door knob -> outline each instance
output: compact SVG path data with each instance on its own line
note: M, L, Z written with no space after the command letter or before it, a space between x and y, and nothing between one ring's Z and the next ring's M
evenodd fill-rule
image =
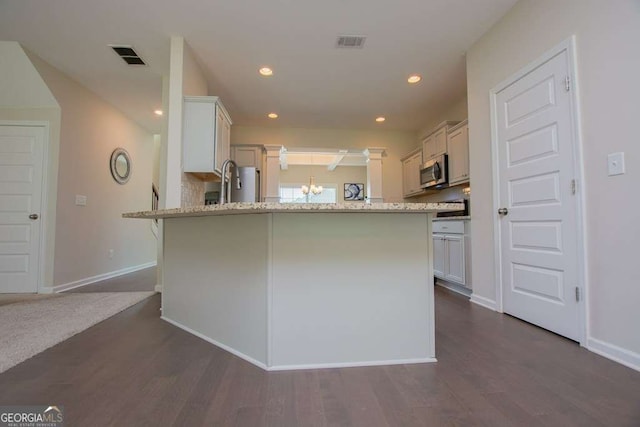
M35 220L39 218L39 215L37 214L30 214L29 217L30 219Z
M508 213L508 209L506 208L502 208L498 209L498 214L502 216L506 216Z

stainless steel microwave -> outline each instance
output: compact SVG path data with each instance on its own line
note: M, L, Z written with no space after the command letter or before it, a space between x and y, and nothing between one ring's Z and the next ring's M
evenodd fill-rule
M441 187L446 185L448 182L447 159L448 160L446 153L424 163L420 170L420 178L421 188Z

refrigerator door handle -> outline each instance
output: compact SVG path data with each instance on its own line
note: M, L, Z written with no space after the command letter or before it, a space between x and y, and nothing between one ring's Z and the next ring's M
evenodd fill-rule
M256 170L256 202L260 202L262 201L261 194L261 171L257 169Z

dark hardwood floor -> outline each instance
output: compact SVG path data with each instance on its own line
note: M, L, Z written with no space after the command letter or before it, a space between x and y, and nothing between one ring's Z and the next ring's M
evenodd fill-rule
M437 331L436 340L438 363L425 364L280 372L268 373L159 319L160 296L156 295L36 356L0 375L0 405L19 404L63 405L67 426L417 426L475 425L492 426L640 426L640 374L580 348L577 344L508 316L498 314L471 304L464 298L437 287L436 298Z
M157 282L156 277L156 267L151 267L128 274L84 286L66 291L71 293L102 292L116 292L139 291L153 291Z

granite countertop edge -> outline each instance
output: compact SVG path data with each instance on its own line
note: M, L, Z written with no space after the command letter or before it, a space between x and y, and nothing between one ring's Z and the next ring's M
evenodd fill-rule
M185 217L230 215L243 214L274 213L357 213L361 212L382 213L431 213L458 210L465 208L463 204L455 203L352 203L318 204L267 203L266 203L229 203L222 205L207 205L152 211L130 212L121 215L125 218L154 219Z
M435 217L434 216L433 221L445 221L464 220L471 220L471 216L453 216L449 217Z

